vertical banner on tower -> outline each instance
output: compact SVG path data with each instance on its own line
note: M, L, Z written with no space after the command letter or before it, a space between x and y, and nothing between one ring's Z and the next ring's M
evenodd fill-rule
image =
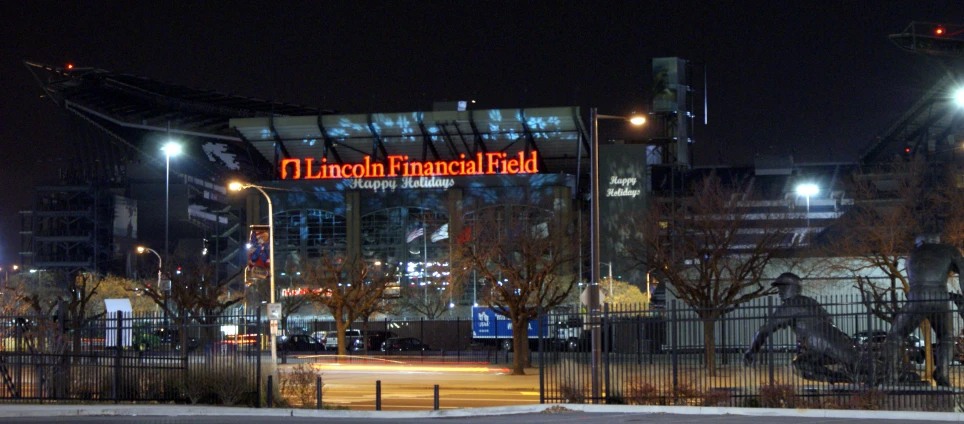
M270 227L265 225L250 225L250 235L248 243L248 261L247 265L250 278L267 278L270 267Z
M614 280L635 283L644 283L645 271L635 268L625 251L630 234L635 231L627 226L631 219L638 219L646 209L649 180L646 160L647 146L642 144L634 145L620 145L599 145L600 233L600 257L602 277L608 277L609 263L611 263Z

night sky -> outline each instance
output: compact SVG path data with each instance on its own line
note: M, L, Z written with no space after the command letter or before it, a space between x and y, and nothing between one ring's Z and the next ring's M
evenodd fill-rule
M694 157L696 165L751 164L755 154L793 154L797 161L851 161L945 73L964 70L962 61L920 56L901 51L886 38L914 21L964 24L964 1L936 0L890 1L511 1L368 2L360 1L165 2L8 0L0 3L2 51L0 58L0 159L0 268L18 260L20 223L18 211L32 208L33 186L51 178L67 159L57 152L66 140L56 106L41 97L39 86L21 62L25 59L53 65L71 64L139 75L166 82L270 100L348 112L384 112L429 110L435 100L477 100L476 108L564 106L599 107L600 113L619 114L649 110L652 57L677 56L707 65L710 124L696 128Z

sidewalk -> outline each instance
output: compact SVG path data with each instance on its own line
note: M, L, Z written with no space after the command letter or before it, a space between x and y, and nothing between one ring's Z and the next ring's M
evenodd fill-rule
M678 415L677 420L708 422L747 423L760 422L760 418L786 417L783 422L813 422L813 419L836 421L843 420L899 420L903 422L964 422L964 414L957 412L951 413L904 411L866 411L742 408L644 406L564 404L560 405L533 405L429 411L374 411L279 409L176 405L0 405L0 418L128 416L181 417L281 417L328 418L370 420L419 420L445 418L475 418L473 422L511 423L518 422L551 422L570 421L566 415L580 422L598 422L591 416L598 416L602 422L614 422L665 421L667 415ZM533 414L540 414L537 421Z

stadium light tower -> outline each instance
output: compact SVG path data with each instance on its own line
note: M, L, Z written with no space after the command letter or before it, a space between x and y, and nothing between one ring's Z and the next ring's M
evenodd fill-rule
M174 142L168 142L160 149L165 152L166 162L165 198L165 231L164 256L169 256L169 208L170 194L169 190L170 184L170 160L171 156L176 156L181 153L181 145Z

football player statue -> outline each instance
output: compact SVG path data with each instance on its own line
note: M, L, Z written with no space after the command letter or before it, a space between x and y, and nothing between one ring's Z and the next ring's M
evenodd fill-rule
M802 351L793 359L793 365L804 378L832 383L843 382L853 382L857 371L858 356L853 346L852 339L836 327L830 315L815 299L802 295L801 279L793 273L783 273L770 285L776 288L783 303L773 310L767 321L757 332L749 348L744 355L744 362L747 366L753 363L757 353L771 334L780 329L790 327L802 343ZM839 364L843 370L834 370L827 365Z
M928 319L937 336L937 349L935 355L935 366L932 377L938 386L949 386L950 382L947 376L951 358L954 352L954 335L952 313L949 303L952 299L947 287L948 274L953 271L958 274L959 285L964 286L964 256L956 247L946 244L941 244L937 235L925 234L917 238L917 245L911 252L906 261L909 290L906 302L893 321L885 342L885 359L890 382L895 383L900 382L899 369L900 346L924 319Z

